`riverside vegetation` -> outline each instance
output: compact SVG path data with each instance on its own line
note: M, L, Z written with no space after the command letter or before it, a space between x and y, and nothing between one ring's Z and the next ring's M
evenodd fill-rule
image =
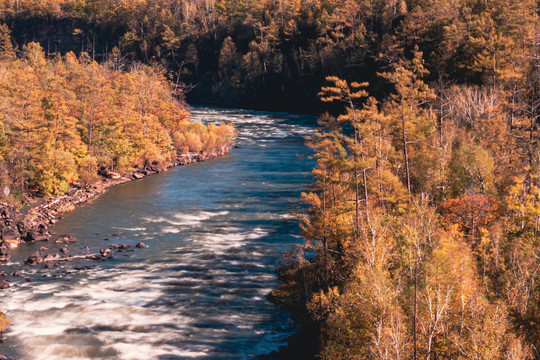
M532 0L254 0L147 1L22 0L0 4L1 17L13 30L17 43L39 40L49 56L39 55L44 69L73 61L79 68L95 67L108 74L134 75L120 71L126 59L154 63L174 72L175 87L191 90L190 97L222 104L272 108L280 106L315 111L323 106L316 101L316 93L334 114L321 117L321 130L309 140L318 160L311 191L305 194L310 213L302 215L305 242L285 255L280 265L281 287L272 294L273 300L293 310L299 321L319 339L317 346L303 349L324 359L540 359L539 257L540 191L540 39L539 4ZM39 180L56 179L37 167L27 183L42 191L61 191L63 182ZM124 159L111 156L122 149L92 142L90 164L103 158L119 167ZM34 107L23 106L17 115L41 108L53 118L63 107L41 103ZM87 54L46 60L68 50ZM32 55L12 64L25 64L33 70ZM38 46L28 44L25 51L33 54ZM25 31L38 25L43 31ZM90 96L85 104L96 106ZM133 159L145 159L141 151ZM97 57L109 66L96 64ZM21 72L21 79L34 72ZM161 149L157 140L151 148Z
M40 45L32 42L23 46L17 59L6 25L0 25L0 187L2 191L0 207L0 240L14 247L21 239L29 241L47 239L46 230L52 215L66 211L73 206L95 196L109 186L129 180L122 175L139 179L151 173L160 172L171 166L197 161L224 154L230 149L236 132L231 125L207 125L189 122L189 114L181 100L181 92L170 84L161 68L134 63L130 65L113 60L99 65L83 52L79 57L70 52L62 56L58 53L54 59L47 59ZM0 259L8 259L6 244L1 244ZM103 177L108 178L107 182L102 182Z
M2 44L3 48L0 66L0 111L1 115L0 132L0 185L11 189L10 199L21 200L26 194L36 192L43 195L59 195L67 191L69 185L78 181L86 185L98 180L98 168L102 167L122 173L155 161L163 165L181 153L196 152L211 153L230 145L235 130L226 125L216 126L190 122L185 108L173 95L173 90L160 69L134 63L127 71L121 71L118 64L113 61L101 65L91 60L85 52L78 57L71 53L48 60L38 43L29 43L22 48L21 59L15 59L15 53L9 49L11 44L8 36ZM0 29L5 35L8 31L4 25Z

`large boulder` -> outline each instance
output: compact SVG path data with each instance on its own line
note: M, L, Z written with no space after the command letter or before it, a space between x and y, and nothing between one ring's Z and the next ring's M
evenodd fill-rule
M108 178L113 180L117 180L122 178L122 177L119 173L113 172L109 172L107 175Z
M0 218L8 219L12 219L15 217L16 213L16 211L14 207L4 202L0 202Z
M41 224L40 225L32 227L26 234L23 238L26 242L43 241L47 241L50 237L50 235L45 226L45 225Z
M27 264L33 266L35 266L44 262L44 260L40 253L38 252L36 252L36 253L30 256L26 261Z
M0 262L5 262L10 260L11 258L11 254L12 252L10 247L6 242L2 242L0 245Z
M19 239L20 235L20 233L17 227L13 225L4 225L4 226L0 228L0 238L3 240L15 240Z
M98 170L98 174L106 178L112 179L117 180L115 179L120 179L122 176L119 174L115 172L109 170L107 167L103 166Z

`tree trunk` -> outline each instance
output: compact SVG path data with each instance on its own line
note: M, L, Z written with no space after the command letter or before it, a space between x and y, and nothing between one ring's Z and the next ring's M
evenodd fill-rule
M416 254L414 272L414 299L413 322L413 360L417 360L417 288L418 278L417 274L418 268L418 254Z
M409 159L407 145L406 131L405 122L405 117L403 109L403 98L402 101L402 109L401 113L402 129L402 139L403 145L404 157L406 172L407 183L407 187L409 194L411 191L411 185L410 176Z

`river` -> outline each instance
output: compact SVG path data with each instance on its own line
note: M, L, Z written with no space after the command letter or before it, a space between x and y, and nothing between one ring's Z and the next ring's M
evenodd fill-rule
M74 234L79 241L70 247L73 253L95 252L114 243L133 245L143 240L147 248L125 250L107 261L76 260L51 269L24 266L21 277L13 279L11 288L1 291L0 309L6 313L13 324L5 333L5 341L0 346L0 353L18 359L30 360L81 359L247 359L276 350L285 343L286 338L297 330L288 312L278 309L265 298L277 284L275 265L280 256L294 244L300 242L298 220L290 213L304 209L300 193L311 179L310 171L314 164L302 140L313 130L315 118L298 115L204 108L193 108L192 120L207 123L233 122L239 132L236 149L224 157L201 163L174 168L165 173L115 187L100 197L68 214L51 229L58 234ZM5 272L19 264L40 247L46 245L57 252L60 246L51 242L25 245L18 250ZM89 268L77 271L76 266Z

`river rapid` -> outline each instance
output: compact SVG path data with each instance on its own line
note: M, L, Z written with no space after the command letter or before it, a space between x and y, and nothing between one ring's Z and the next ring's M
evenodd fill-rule
M280 256L294 244L300 242L298 220L290 213L304 209L300 193L311 179L310 171L314 164L303 138L313 131L315 118L298 115L204 108L193 108L192 120L207 123L233 122L239 132L236 149L224 157L201 163L174 168L165 173L115 187L97 199L69 213L51 229L58 234L74 234L79 242L69 246L72 253L96 252L114 243L133 245L143 241L148 247L144 249L125 250L107 261L74 260L51 269L25 266L21 271L23 276L11 279L11 288L0 291L0 309L6 313L13 324L5 333L5 341L0 346L0 353L16 359L32 360L79 359L249 359L278 349L297 329L288 312L278 309L265 298L277 284L275 265ZM25 259L44 245L57 252L61 246L52 242L23 245L9 264L1 269L4 273L18 268ZM90 268L76 271L77 266Z

